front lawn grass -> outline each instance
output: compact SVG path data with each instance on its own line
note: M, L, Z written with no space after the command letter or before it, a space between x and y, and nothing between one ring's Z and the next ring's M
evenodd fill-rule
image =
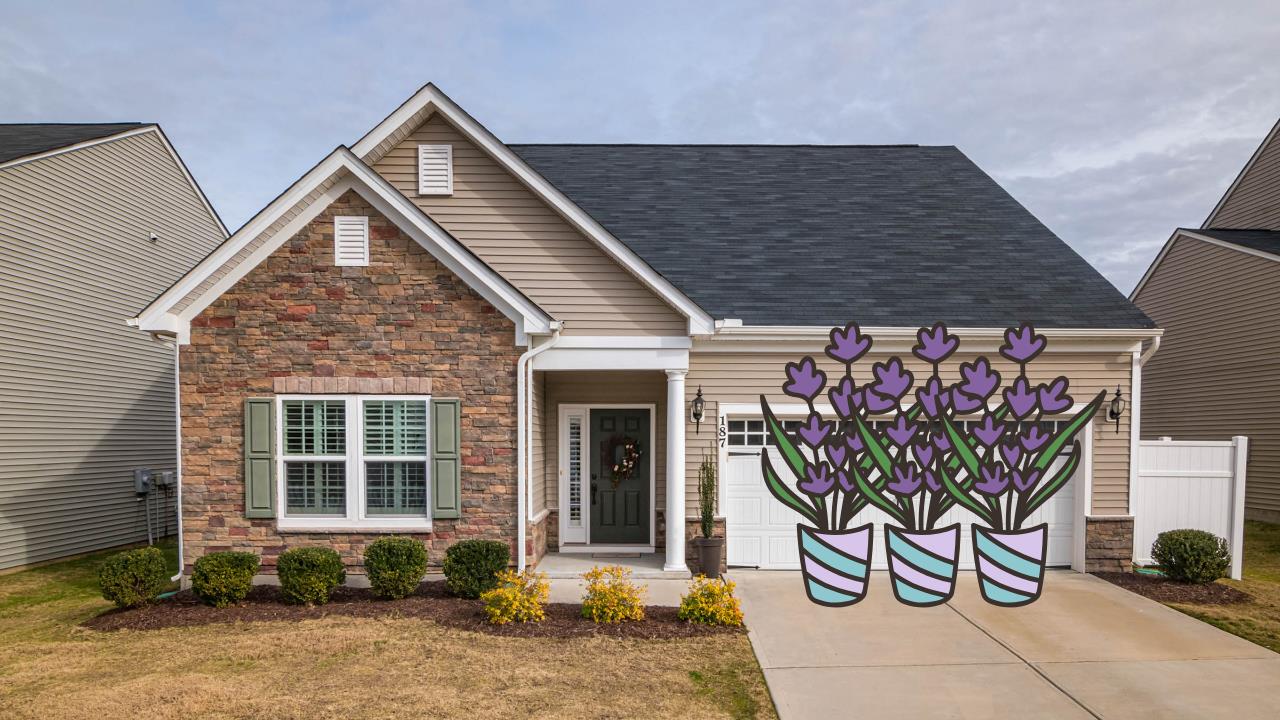
M1176 603L1168 603L1171 607L1271 650L1280 652L1280 524L1246 521L1242 581L1225 579L1216 581L1238 589L1253 597L1251 602L1220 606Z
M350 718L431 717L446 718L605 717L774 718L773 706L746 636L738 633L676 640L629 640L599 637L559 640L500 637L444 627L425 620L392 617L368 618L335 617L297 622L266 622L104 633L80 627L81 622L110 608L96 588L96 568L104 554L0 577L0 718L67 718Z

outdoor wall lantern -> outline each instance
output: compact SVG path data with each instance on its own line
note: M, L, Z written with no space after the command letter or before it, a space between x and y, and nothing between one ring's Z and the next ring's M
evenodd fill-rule
M704 416L705 404L701 386L699 385L695 398L691 401L691 416L695 424L695 430L696 434L700 434L700 424Z
M1117 386L1113 399L1111 400L1108 412L1108 418L1115 423L1117 435L1120 429L1120 421L1126 406L1126 402L1122 396L1121 391L1119 386Z

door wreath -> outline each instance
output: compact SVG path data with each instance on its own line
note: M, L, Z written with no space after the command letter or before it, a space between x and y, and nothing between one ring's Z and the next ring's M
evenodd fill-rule
M639 466L640 459L642 455L639 440L625 435L616 434L610 437L605 443L603 450L602 464L610 468L611 473L610 480L615 491L624 482L631 479Z

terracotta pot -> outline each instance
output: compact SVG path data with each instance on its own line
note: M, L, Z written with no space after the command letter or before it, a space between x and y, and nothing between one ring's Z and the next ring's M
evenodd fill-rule
M797 525L797 530L802 572L808 597L812 602L829 607L840 607L854 604L865 598L873 540L872 523L841 531L821 531L805 525Z
M1009 532L1000 532L976 525L972 526L974 556L982 597L991 604L1006 607L1015 607L1029 604L1039 598L1043 588L1044 571L1047 543L1047 522L1031 528Z
M698 537L693 541L697 550L698 565L701 575L711 579L718 579L721 575L720 571L725 543L724 538L713 538Z
M902 603L919 607L928 607L945 603L954 595L959 549L960 525L957 523L944 528L921 532L909 531L902 528L886 525L884 530L891 581L895 597Z

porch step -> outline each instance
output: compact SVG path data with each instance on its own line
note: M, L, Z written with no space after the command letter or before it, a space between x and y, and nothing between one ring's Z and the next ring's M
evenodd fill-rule
M664 555L656 553L632 554L608 553L594 554L548 553L536 564L535 571L545 573L549 579L578 579L584 573L597 566L617 565L631 570L633 579L641 580L650 579L689 579L692 575L687 569L678 571L668 571L663 569Z

